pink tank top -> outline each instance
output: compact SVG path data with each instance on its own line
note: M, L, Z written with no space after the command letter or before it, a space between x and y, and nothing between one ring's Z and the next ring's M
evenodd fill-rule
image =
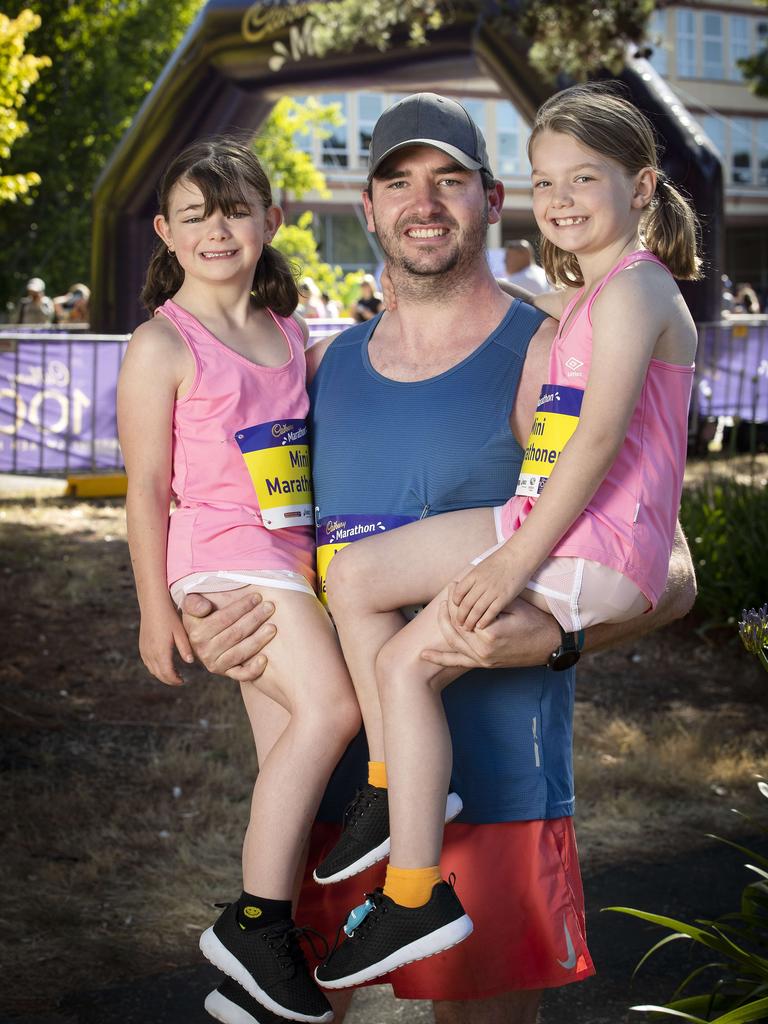
M688 412L694 368L651 359L643 386L623 444L611 468L588 505L552 551L553 556L588 558L607 566L633 580L654 607L665 587L681 494L687 447ZM566 442L576 428L591 364L593 303L606 283L632 263L650 261L668 269L651 252L639 251L624 257L603 279L570 323L569 315L584 290L580 290L565 310L551 350L548 382L541 390L536 416L523 461L517 492L502 509L502 532L508 538L525 520Z
M172 494L175 506L170 517L167 551L168 585L195 571L285 569L303 574L314 587L313 507L305 420L309 409L303 339L300 327L293 319L281 317L269 311L286 340L287 360L277 367L257 365L224 344L190 313L169 299L156 312L172 322L189 348L195 364L195 375L190 390L174 403L172 461Z

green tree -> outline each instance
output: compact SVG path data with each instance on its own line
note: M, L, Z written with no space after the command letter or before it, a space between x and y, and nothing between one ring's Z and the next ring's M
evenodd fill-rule
M28 132L28 124L18 116L29 90L37 81L41 70L51 65L47 56L37 56L25 52L27 36L40 27L41 18L30 10L24 9L14 20L0 12L0 160L3 166L9 160L14 143ZM30 188L40 183L40 175L34 171L18 171L11 174L0 173L0 204L16 200L29 194Z
M513 28L532 42L529 57L532 65L548 79L553 80L562 72L580 81L601 67L617 72L623 65L627 44L641 41L649 17L655 6L653 0L602 0L599 5L592 0L575 0L567 4L545 0L498 0L492 7L482 0L333 0L329 3L311 4L305 35L310 40L313 52L321 56L332 50L349 51L361 45L371 45L384 51L390 44L393 34L406 32L412 45L424 45L430 31L457 20L483 21L497 31L505 32Z
M753 90L758 96L768 97L768 44L755 54L738 62ZM768 8L768 0L755 0L756 4L764 8Z
M53 64L38 83L24 110L30 131L14 147L7 173L18 174L32 167L42 180L29 196L34 202L10 204L3 212L6 223L5 243L0 254L0 296L16 297L31 272L45 277L52 291L64 289L77 280L88 280L91 242L91 191L100 171L193 18L203 5L203 0L119 0L30 0L28 7L43 20L30 45L36 54L50 55Z
M339 104L322 105L311 96L301 104L285 96L276 104L254 140L253 146L286 215L291 197L299 199L313 191L325 197L330 196L324 174L313 165L310 155L295 144L297 135L328 137L330 127L344 124ZM307 211L300 215L295 223L282 225L273 244L294 264L298 275L312 277L320 289L347 307L356 294L363 271L344 275L340 267L327 264L321 260L312 228L313 214Z

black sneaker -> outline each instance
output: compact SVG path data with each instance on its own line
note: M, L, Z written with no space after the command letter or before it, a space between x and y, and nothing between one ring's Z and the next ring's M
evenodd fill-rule
M408 963L437 954L461 942L472 933L473 925L454 892L452 875L450 881L435 884L428 904L418 908L405 908L393 902L380 888L367 895L365 904L353 910L344 928L347 938L335 947L328 959L315 970L315 977L320 985L331 990L358 985L386 974Z
M313 872L313 879L320 884L329 884L339 882L363 871L388 856L390 851L390 835L387 790L366 784L345 810L343 831L337 843ZM460 814L463 806L460 796L449 792L446 804L445 822L450 822Z
M233 980L225 978L220 985L207 996L204 1005L207 1012L222 1024L281 1024L285 1020L261 1005Z
M261 928L248 930L242 928L236 918L236 903L227 906L215 924L204 932L200 939L200 948L206 958L245 989L258 1003L279 1017L315 1024L323 1024L333 1019L332 1008L313 980L298 940L307 930L297 928L290 918Z

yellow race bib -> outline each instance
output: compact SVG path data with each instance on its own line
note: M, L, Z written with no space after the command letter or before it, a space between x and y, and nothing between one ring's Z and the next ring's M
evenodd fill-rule
M264 526L272 530L301 525L312 525L314 520L311 475L307 424L302 420L279 420L260 424L238 431L235 438L242 453L257 495Z
M340 515L321 518L317 521L316 531L318 595L322 603L327 604L326 583L328 567L335 554L340 550L355 541L380 534L414 521L414 517L400 516Z
M560 454L577 427L584 393L582 389L567 386L544 385L541 391L533 424L525 451L515 495L534 497L539 495Z

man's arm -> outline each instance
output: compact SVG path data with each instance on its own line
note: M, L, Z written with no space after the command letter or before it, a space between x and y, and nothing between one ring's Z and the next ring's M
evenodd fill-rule
M455 627L451 621L446 602L440 613L440 623L445 641L444 649L424 651L422 657L435 664L446 667L481 668L528 667L545 664L549 656L560 644L560 633L554 618L519 599L514 603L512 612L501 614L488 628L468 632ZM681 527L678 522L666 587L654 611L623 623L597 625L585 630L585 650L600 650L634 640L687 614L693 605L697 592L691 555Z

